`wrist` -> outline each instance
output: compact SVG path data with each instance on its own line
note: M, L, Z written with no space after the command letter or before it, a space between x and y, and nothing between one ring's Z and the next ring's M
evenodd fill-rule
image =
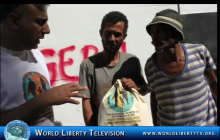
M40 99L45 107L50 106L54 105L53 104L51 96L51 93L49 89L48 91L41 93L40 96L41 99Z
M136 86L135 88L139 93L141 90L142 89Z

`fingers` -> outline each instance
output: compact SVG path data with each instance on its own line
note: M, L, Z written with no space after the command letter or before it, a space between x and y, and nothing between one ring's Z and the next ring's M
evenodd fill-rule
M128 90L135 87L135 84L132 79L128 78L130 79L124 78L120 79L122 80L122 84L124 88Z
M72 87L79 87L79 84L75 83L68 83L65 85Z
M72 87L70 88L71 92L78 91L84 91L88 89L87 87L83 87L77 86L79 87Z
M128 84L127 85L127 86L129 89L134 87L135 86L131 83L130 83Z
M128 85L132 84L134 82L130 79L124 79L122 82L122 84L127 86Z
M124 85L123 87L127 90L129 90L134 87L133 84L128 84L130 85Z
M179 44L175 44L175 48L178 47L182 46Z
M122 82L126 82L127 80L127 78L122 78L121 80Z
M75 83L69 83L65 85L69 87L70 87L71 92L78 91L82 91L87 90L87 87L81 87L79 84Z
M75 97L82 98L86 98L86 95L85 94L77 93L70 93L70 97Z
M80 104L80 102L76 100L70 98L68 101L69 103L76 104Z
M71 98L72 97L85 98L86 98L86 95L84 94L76 93L72 93L71 92L70 97L68 101L69 103L76 104L80 104L80 102L76 100Z
M127 86L127 82L128 82L130 81L126 78L122 78L121 81L123 88L125 86L126 87Z

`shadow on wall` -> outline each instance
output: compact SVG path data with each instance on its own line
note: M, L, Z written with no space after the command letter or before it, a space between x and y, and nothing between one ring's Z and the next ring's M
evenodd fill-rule
M217 67L217 12L211 12L209 13L205 13L189 14L181 15L183 20L183 31L184 29L185 39L182 41L185 43L196 43L205 45L210 52L211 55ZM215 72L217 76L217 69Z
M59 121L55 121L54 124L56 126L62 126L62 123Z

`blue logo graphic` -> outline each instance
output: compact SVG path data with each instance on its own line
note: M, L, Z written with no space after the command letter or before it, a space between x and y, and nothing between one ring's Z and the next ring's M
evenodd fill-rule
M110 108L117 112L125 112L131 109L133 105L133 98L134 98L132 93L128 92L129 91L124 91L120 92L118 86L110 95L108 98L108 104Z
M24 122L19 120L15 120L10 122L6 125L5 129L4 134L6 140L28 140L30 137L30 131L28 125Z

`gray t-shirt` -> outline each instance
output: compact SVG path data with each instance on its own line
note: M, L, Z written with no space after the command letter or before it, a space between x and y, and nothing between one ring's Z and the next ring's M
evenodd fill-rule
M142 70L139 59L135 56L131 54L127 53L124 53L120 52L120 56L119 61L115 66L105 66L101 63L100 59L100 53L97 54L90 57L89 57L82 62L80 66L79 81L79 85L88 87L89 90L81 92L80 93L86 94L88 98L90 98L93 111L93 113L97 116L100 103L101 100L117 79L126 78L130 78L134 81L137 86L140 85L146 84L146 82L142 74Z

